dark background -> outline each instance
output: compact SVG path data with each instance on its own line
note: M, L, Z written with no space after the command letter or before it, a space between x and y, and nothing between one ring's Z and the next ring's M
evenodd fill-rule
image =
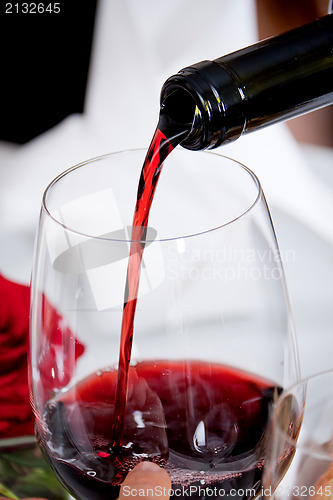
M84 109L84 99L87 81L97 0L61 0L58 4L61 13L16 13L16 3L21 11L24 2L0 0L0 140L23 144L55 125L72 113L82 113ZM36 5L41 4L54 6L55 2L37 1ZM4 13L9 3L12 3L12 14ZM25 2L31 6L34 2Z

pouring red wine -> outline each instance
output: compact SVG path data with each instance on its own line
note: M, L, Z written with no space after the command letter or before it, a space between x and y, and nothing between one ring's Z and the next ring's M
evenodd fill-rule
M245 491L238 498L255 497L260 490L265 438L270 406L280 389L268 381L245 372L221 365L189 360L173 361L140 362L134 366L130 365L141 264L150 209L164 161L174 148L189 133L195 110L192 100L182 101L182 116L188 117L184 123L177 121L175 101L165 115L165 105L161 111L159 122L141 172L133 222L123 313L118 370L112 369L93 374L62 396L58 396L47 404L45 419L48 429L48 440L42 442L53 468L72 493L81 499L89 499L94 492L101 499L118 498L119 487L127 472L143 459L153 460L170 471L174 489L192 487L191 498L202 498L203 486L231 491ZM84 433L79 423L84 420Z
M162 104L159 122L142 168L134 214L124 300L118 368L107 367L89 376L64 393L60 392L46 404L43 417L44 427L39 436L41 445L56 473L72 494L81 500L96 498L103 500L118 497L120 485L129 470L142 460L151 460L164 467L170 473L174 490L182 488L181 498L188 496L183 488L191 488L191 498L206 498L205 488L209 487L216 498L230 494L240 500L254 498L260 493L262 468L264 464L266 435L270 408L281 389L277 384L258 376L220 364L188 359L173 361L163 359L131 363L131 352L142 259L151 206L164 161L179 143L190 149L212 148L236 138L249 126L249 131L332 101L332 90L326 86L333 68L322 52L328 47L320 43L323 28L331 33L332 15L317 28L295 30L292 36L286 36L258 45L258 50L247 49L210 63L206 62L187 69L167 81L162 92ZM310 48L304 60L309 72L291 71L290 65L280 64L294 76L277 73L278 80L262 93L263 97L249 84L249 97L244 96L247 82L255 70L255 80L264 81L265 70L275 59L271 53L280 55L279 60L293 60L296 53L304 51L304 40L308 40L309 32L321 47L323 78L314 79L312 62L316 50ZM243 81L232 81L235 74L227 65L244 68ZM262 111L266 99L276 106L260 116L251 114L255 110ZM295 78L296 72L302 80L303 95L299 94ZM316 92L318 99L309 98L310 93ZM243 64L244 57L248 57L249 65ZM283 95L288 95L289 102L285 102ZM281 91L281 80L286 84ZM288 84L291 92L285 92Z

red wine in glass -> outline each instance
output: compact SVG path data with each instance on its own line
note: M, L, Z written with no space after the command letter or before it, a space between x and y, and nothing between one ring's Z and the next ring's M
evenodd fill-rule
M117 369L106 369L92 375L61 396L49 401L44 414L47 431L42 443L54 470L70 492L81 500L96 498L100 500L115 499L119 494L119 486L128 472L141 460L149 459L166 468L170 474L174 490L178 490L182 499L191 491L191 498L203 498L205 488L215 492L214 498L225 496L232 491L234 498L243 499L254 497L260 492L266 428L271 404L277 389L267 381L253 375L222 365L187 360L175 361L141 362L128 370L128 388L127 410L124 420L123 444L116 456L108 448L111 436L110 423L113 419L116 403Z
M178 105L174 100L166 113L162 106L159 123L146 157L141 173L133 222L123 313L118 369L108 368L95 373L64 393L60 393L46 404L43 419L43 430L39 432L40 443L57 475L72 495L81 500L118 498L121 483L130 469L143 460L152 460L165 468L170 474L174 489L179 497L186 497L191 486L191 498L205 498L205 487L214 490L214 497L224 497L232 491L235 498L245 500L256 496L260 491L266 432L270 406L279 390L273 383L226 366L193 360L140 362L135 366L130 366L132 341L142 258L150 209L164 160L189 132L195 111L192 102L184 106L181 102L183 121L177 115Z

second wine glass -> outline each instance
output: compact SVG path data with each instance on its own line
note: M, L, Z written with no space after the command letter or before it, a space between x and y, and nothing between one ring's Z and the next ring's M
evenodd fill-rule
M145 241L138 295L127 300L137 300L122 436L115 447L114 424L120 336L128 261L130 257L131 227L139 175L145 151L129 151L93 159L66 171L50 184L43 198L32 283L31 338L31 387L38 439L56 474L70 493L80 500L117 498L121 481L139 460L153 460L170 472L174 493L179 497L225 496L230 494L239 499L252 498L260 492L270 407L282 388L298 379L298 363L281 260L269 212L259 181L251 171L233 160L211 153L195 153L180 149L173 152L166 162L153 204Z

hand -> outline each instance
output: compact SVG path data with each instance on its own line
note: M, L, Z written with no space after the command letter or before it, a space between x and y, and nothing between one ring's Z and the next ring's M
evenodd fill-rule
M157 497L163 500L168 500L171 487L171 481L167 472L152 462L145 461L139 463L126 477L121 487L119 499L117 500L134 500L132 499L140 500L147 498L152 498Z

